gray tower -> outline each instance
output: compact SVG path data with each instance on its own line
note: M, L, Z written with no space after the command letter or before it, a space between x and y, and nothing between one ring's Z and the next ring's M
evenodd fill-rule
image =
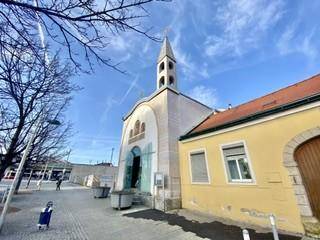
M165 37L160 52L157 63L157 89L164 87L169 86L177 90L176 65L176 60L174 56L173 52L168 39L169 38Z

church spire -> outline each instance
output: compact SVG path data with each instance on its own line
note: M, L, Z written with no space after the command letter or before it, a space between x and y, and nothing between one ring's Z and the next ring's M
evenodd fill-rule
M176 61L174 55L169 41L167 36L165 36L160 52L158 58L158 63L166 56L170 58L174 61Z
M157 63L157 89L169 86L174 89L177 90L176 68L176 60L173 53L168 37L166 36L164 39L158 58Z

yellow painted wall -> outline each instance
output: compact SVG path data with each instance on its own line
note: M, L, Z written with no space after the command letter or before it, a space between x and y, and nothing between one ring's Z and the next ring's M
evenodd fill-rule
M274 213L277 217L277 224L280 229L295 232L304 233L299 211L293 189L289 178L287 169L283 165L283 150L285 146L293 137L306 130L320 126L320 108L315 108L296 113L265 122L228 132L188 142L181 142L179 143L182 196L182 207L189 209L201 211L217 216L264 226L269 226L269 220L261 216L263 216L269 213ZM248 150L247 154L251 161L252 169L256 180L255 184L240 184L228 183L220 148L220 144L229 144L227 143L244 140ZM201 147L206 149L211 184L191 184L188 153ZM279 183L271 183L270 179L279 180Z

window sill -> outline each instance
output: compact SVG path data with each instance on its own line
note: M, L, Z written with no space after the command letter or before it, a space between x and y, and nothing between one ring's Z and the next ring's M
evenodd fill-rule
M211 185L211 183L209 182L191 182L191 185Z
M134 142L138 141L144 138L145 137L145 133L143 133L145 132L141 133L131 138L130 137L128 143L129 141L129 145L130 144Z
M251 181L228 181L227 184L234 185L257 185L257 183L253 180Z

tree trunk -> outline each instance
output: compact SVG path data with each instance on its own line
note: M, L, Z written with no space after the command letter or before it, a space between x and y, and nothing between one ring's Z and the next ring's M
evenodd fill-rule
M24 117L20 117L19 119L19 123L13 137L12 138L9 146L7 150L6 151L6 155L5 153L4 158L1 162L0 171L0 182L3 177L6 169L6 168L12 165L12 160L13 162L14 157L16 157L16 146L17 144L25 122L25 118Z
M20 187L21 183L23 179L23 176L26 169L26 167L23 167L21 171L21 173L18 180L14 193L14 194L18 194L18 191Z
M1 164L0 167L0 182L4 176L4 174L6 170L8 167L8 165Z

